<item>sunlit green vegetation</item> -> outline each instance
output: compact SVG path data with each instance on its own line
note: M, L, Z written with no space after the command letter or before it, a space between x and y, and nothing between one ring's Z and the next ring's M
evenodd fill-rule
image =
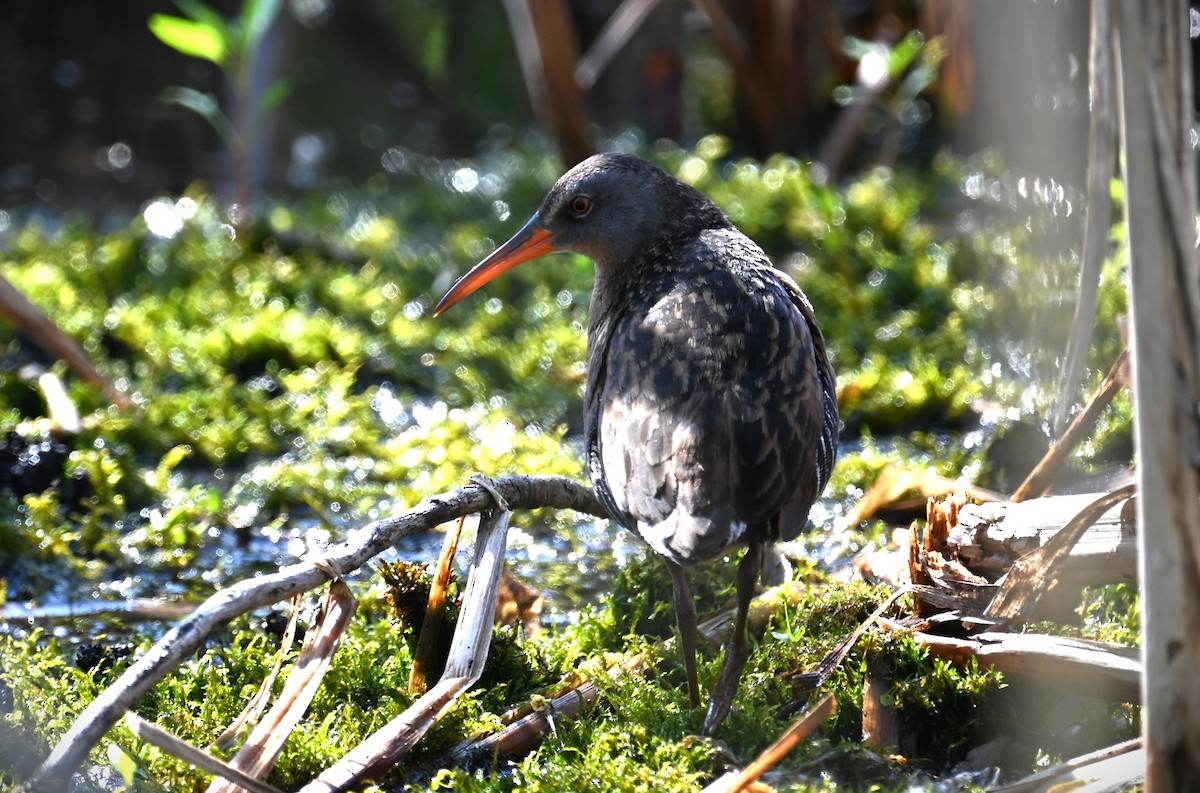
M78 595L123 577L186 578L200 550L224 532L253 534L313 516L331 534L461 484L470 473L555 473L584 477L578 453L591 266L582 258L562 256L519 268L436 321L428 310L455 278L530 214L560 169L550 156L503 150L470 162L442 162L397 150L385 176L308 201L281 202L240 233L203 189L154 202L128 224L100 229L82 220L27 221L0 240L2 272L82 344L104 373L135 399L136 409L122 413L56 363L85 419L84 433L66 440L50 436L39 395L20 377L19 364L41 359L28 340L1 326L0 432L46 441L53 451L21 464L0 494L0 563L11 598L34 599L65 585ZM842 458L831 489L836 498L860 492L889 459L955 476L981 470L985 442L964 440L983 403L1028 411L1048 401L1013 373L1011 324L1045 309L1029 294L1010 298L995 285L1025 277L1038 266L1020 255L1020 236L964 240L946 232L963 167L946 159L925 175L870 172L837 187L822 186L793 158L729 162L723 140L709 137L693 151L661 149L650 155L710 195L804 287L815 306L835 361L847 438L862 451ZM668 583L656 561L635 560L614 582L612 595L570 624L532 640L501 632L483 685L417 750L412 768L495 721L496 715L605 653L651 652L653 673L604 681L600 708L578 723L562 722L544 747L512 768L426 773L415 789L579 789L688 790L722 772L721 748L693 738L703 714L687 711L677 654L656 644L673 627ZM299 785L407 705L408 644L373 588L325 686L270 780L286 788ZM776 614L754 651L725 743L743 761L772 741L806 695L785 675L817 662L882 599L879 590L830 582L814 571L814 588ZM70 660L70 646L36 631L0 643L0 746L30 745L39 755L125 662L84 672ZM138 711L203 746L226 726L264 675L277 640L244 619L138 704ZM995 676L938 665L903 641L870 644L890 660L897 709L917 719L938 717L939 756L909 765L875 757L873 783L900 787L914 770L940 771L959 757L961 731L998 682ZM855 756L865 646L856 649L832 683L842 710L814 743L788 762L793 771L824 756ZM110 738L149 773L139 790L201 790L205 780L117 729ZM1106 274L1101 342L1092 364L1096 381L1116 346L1113 316L1122 310L1116 261ZM731 563L716 563L696 585L702 610L715 610L730 594ZM1116 411L1089 454L1097 458L1128 433L1128 407ZM1088 620L1105 621L1129 593L1109 592L1088 606ZM568 533L572 516L539 515L530 530ZM820 788L820 763L794 776L795 789ZM720 653L706 653L701 684L714 680Z

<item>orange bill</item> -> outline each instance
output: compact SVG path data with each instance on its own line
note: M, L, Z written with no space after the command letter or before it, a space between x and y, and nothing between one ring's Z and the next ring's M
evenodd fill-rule
M435 318L494 278L520 264L555 250L552 232L535 225L536 216L510 239L459 279L441 300L432 313Z

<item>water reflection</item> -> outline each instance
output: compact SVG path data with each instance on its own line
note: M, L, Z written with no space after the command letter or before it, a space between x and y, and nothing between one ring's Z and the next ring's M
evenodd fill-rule
M1024 411L1045 415L1058 396L1056 383L1074 315L1079 285L1080 255L1086 217L1086 197L1079 186L1047 174L1004 167L993 155L973 158L959 180L959 191L964 201L954 220L954 232L974 248L982 260L980 270L983 282L995 298L996 337L993 341L994 357L1004 363L1001 372L984 372L987 379L1031 384L1017 395ZM1116 335L1115 328L1103 327L1097 333L1109 337Z

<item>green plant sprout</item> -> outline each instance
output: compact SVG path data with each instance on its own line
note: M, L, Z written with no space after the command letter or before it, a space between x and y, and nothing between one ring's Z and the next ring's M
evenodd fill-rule
M862 105L875 106L882 111L886 132L880 161L889 167L895 162L902 128L924 121L929 112L920 101L921 94L933 84L945 54L945 45L940 37L927 41L919 31L912 31L893 47L883 42L846 37L843 42L843 50L848 57L858 61L858 85L839 85L833 92L834 101L843 106Z
M237 17L226 19L203 0L174 0L186 17L154 13L148 20L149 30L161 41L184 55L210 61L222 69L229 81L233 104L232 119L224 112L215 96L189 87L171 86L160 94L163 101L180 105L198 114L212 126L229 149L233 159L234 205L241 210L235 220L246 221L252 192L249 160L257 113L268 113L276 109L289 94L292 86L287 79L276 80L253 107L254 78L262 45L282 6L282 0L245 0Z

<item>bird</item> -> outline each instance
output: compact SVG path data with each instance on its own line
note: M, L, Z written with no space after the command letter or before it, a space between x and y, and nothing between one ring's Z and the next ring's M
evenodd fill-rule
M703 193L646 160L627 153L601 153L580 162L557 181L526 225L458 280L432 311L438 316L500 274L524 262L560 250L591 258L596 270L588 317L584 429L586 471L601 503L619 524L637 533L665 562L670 576L691 708L701 705L696 661L697 617L686 569L746 545L736 573L736 614L702 729L714 736L730 712L749 653L747 618L767 549L798 534L807 523L810 508L828 483L836 456L839 423L834 372L811 303L801 289Z

